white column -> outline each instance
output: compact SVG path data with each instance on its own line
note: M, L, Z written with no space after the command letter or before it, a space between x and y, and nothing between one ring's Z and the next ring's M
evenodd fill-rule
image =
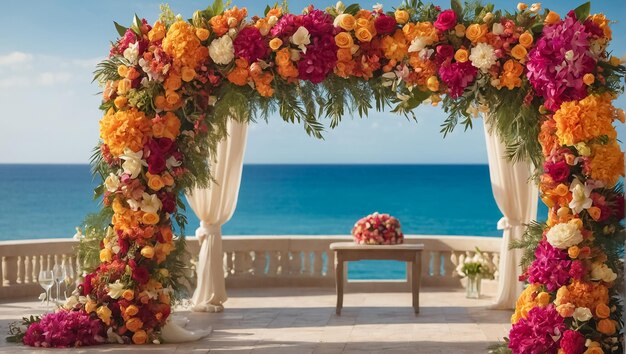
M243 124L231 119L227 124L228 137L219 143L213 161L209 161L212 175L215 181L210 183L209 187L204 189L198 188L194 189L187 197L191 207L200 220L200 227L195 231L200 243L200 250L197 268L197 286L192 297L193 310L204 312L218 312L223 311L223 304L227 299L223 266L223 259L221 227L232 217L236 207L241 178L242 168L247 135L247 124Z
M499 279L498 290L495 301L491 307L495 309L511 309L515 307L515 302L522 290L522 284L518 279L521 274L520 262L522 254L522 250L509 250L509 244L512 240L516 240L521 238L526 229L524 225L537 218L538 190L536 184L529 180L531 173L531 165L527 162L512 163L506 159L506 150L495 131L491 132L486 118L484 128L489 163L490 177L493 195L499 208L503 215L496 226L503 231L499 267Z

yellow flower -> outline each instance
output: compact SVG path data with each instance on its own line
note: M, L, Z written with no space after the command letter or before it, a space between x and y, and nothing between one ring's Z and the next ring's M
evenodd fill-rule
M464 24L460 23L456 25L454 29L455 31L455 35L460 38L464 37L465 36L466 28Z
M595 80L594 74L588 73L583 76L583 82L588 86L593 84Z
M118 75L123 78L124 78L127 76L129 68L125 65L119 65L117 69Z
M154 213L144 213L143 217L142 218L142 222L147 225L154 225L158 223L159 222L159 218L158 214Z
M551 298L549 293L545 292L542 292L538 294L536 299L539 306L543 306L541 307L547 306L550 302Z
M97 303L92 300L88 300L90 301L86 302L84 308L87 313L91 313L96 311L97 307Z
M152 259L154 257L155 251L154 253L154 248L150 246L144 246L141 250L141 252L140 252L142 256L148 259Z
M276 51L282 46L283 42L280 38L273 38L269 43L270 48L274 51Z
M125 300L130 301L134 299L134 291L129 289L126 289L122 294L122 296Z
M515 59L522 60L527 56L527 49L523 46L519 44L512 48L511 53L511 54Z
M148 34L148 38L151 42L155 42L160 40L164 38L166 33L165 25L162 22L159 21L155 22L152 28Z
M128 319L125 323L126 328L132 332L136 332L142 328L143 324L143 323L140 318L135 317L131 317L133 318Z
M196 31L196 36L202 41L204 41L208 39L210 34L209 30L204 28L197 28Z
M118 95L123 95L127 93L131 89L132 85L132 81L126 78L125 78L118 81L117 90Z
M439 89L439 82L436 76L430 76L427 81L427 87L430 91L437 92Z
M409 14L407 11L398 9L399 10L396 10L394 14L397 23L398 22L400 24L404 24L408 22L409 18Z
M112 312L111 311L108 307L103 305L103 306L98 307L96 313L99 319L100 318L106 325L110 325L111 321L111 316Z
M580 253L580 248L577 246L572 246L568 248L568 256L573 259L576 259Z
M544 23L546 25L550 25L558 23L560 20L560 15L557 13L553 11L550 11L546 16Z
M352 35L347 32L339 32L335 37L335 41L336 45L340 48L350 48L354 45Z
M466 29L465 33L466 37L473 43L475 43L483 39L487 33L488 29L487 25L483 24L472 24Z
M350 14L342 14L338 16L339 18L340 16L338 26L347 31L352 31L356 26L356 20L354 16Z
M110 248L105 248L100 251L99 258L101 262L109 262L112 260L113 254Z
M183 67L182 70L181 77L183 81L188 82L192 81L194 78L196 74L196 73L194 69L189 67Z
M469 57L469 54L467 50L462 48L457 50L454 56L454 59L459 62L463 63L467 61Z
M519 38L519 43L526 48L530 48L532 46L534 39L532 34L528 31L522 33Z
M114 103L115 107L119 109L123 107L128 103L128 99L124 96L119 96L115 98Z

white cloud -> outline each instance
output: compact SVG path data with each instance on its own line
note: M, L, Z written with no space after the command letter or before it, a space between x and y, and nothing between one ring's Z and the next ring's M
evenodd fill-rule
M49 86L66 83L71 80L72 76L70 73L62 71L58 72L44 72L39 75L37 82L37 84L45 86Z
M31 54L16 51L10 53L6 55L0 55L0 66L11 65L22 64L27 63L33 60L33 55Z

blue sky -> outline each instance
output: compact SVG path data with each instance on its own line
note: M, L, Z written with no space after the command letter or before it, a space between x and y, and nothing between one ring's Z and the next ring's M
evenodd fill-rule
M160 1L129 2L120 0L106 1L66 1L24 0L4 3L0 16L0 104L2 108L0 136L0 163L87 163L92 149L98 139L99 104L98 87L91 83L93 69L98 61L108 54L109 42L115 39L114 20L122 24L130 24L134 12L152 22L158 17ZM278 116L272 117L269 124L262 122L251 125L245 163L486 163L486 156L481 121L477 120L474 130L463 132L460 128L444 140L438 129L445 116L439 108L424 106L417 109L418 123L392 113L373 113L366 119L346 116L338 128L327 131L322 141L308 137L301 126L284 123ZM594 1L592 12L603 12L613 19L626 18L626 7L621 0ZM626 25L622 21L613 25L615 38L612 48L618 56L626 55ZM194 10L206 7L207 1L173 1L169 3L175 12L190 17ZM583 1L553 1L542 3L563 15ZM239 0L233 4L248 7L250 14L262 14L265 1ZM321 9L334 3L327 1L299 1L290 1L290 11L298 12L311 2ZM516 1L495 1L496 8L513 10ZM388 9L399 4L393 1L383 3ZM616 102L621 107L626 107L626 100L622 98ZM447 1L433 1L445 8L449 6ZM620 136L625 136L626 130L622 125L618 129ZM364 1L362 7L371 6L376 2Z

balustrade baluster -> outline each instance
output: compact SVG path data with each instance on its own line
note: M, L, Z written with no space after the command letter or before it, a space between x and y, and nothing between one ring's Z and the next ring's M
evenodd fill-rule
M314 251L313 254L313 276L318 277L324 276L323 275L323 251Z
M267 261L266 252L264 251L254 251L254 259L252 267L254 276L265 276L265 272Z
M11 286L17 284L18 268L18 256L5 256L3 259L3 272L4 270L3 278L3 282L4 286Z

